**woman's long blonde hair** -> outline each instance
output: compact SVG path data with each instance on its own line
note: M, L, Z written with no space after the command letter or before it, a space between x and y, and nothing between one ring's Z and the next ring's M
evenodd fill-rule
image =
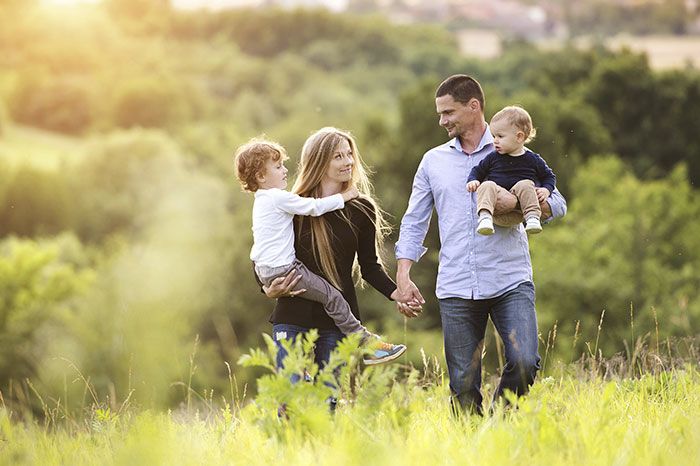
M362 160L354 137L348 132L332 127L324 127L315 132L305 141L300 158L297 177L292 190L299 196L321 198L321 181L326 173L335 151L340 143L345 140L349 143L354 159L351 181L343 184L342 191L353 185L356 186L362 198L372 205L374 213L362 203L353 201L355 206L364 211L375 223L375 243L379 260L381 265L384 240L391 230L384 213L379 207L374 197L372 184L369 179L369 171ZM309 221L311 226L311 235L314 257L327 279L337 288L341 289L339 275L333 257L327 221L322 217L299 217L297 235L303 221ZM351 223L344 210L339 210L340 215L351 227L357 237L357 226ZM353 274L359 278L357 261L353 266Z

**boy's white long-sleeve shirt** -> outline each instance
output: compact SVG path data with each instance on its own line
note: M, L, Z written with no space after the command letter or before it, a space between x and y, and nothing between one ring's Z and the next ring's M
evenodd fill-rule
M344 201L342 195L338 194L322 198L312 198L302 197L284 190L275 188L271 189L260 189L255 192L255 198L252 213L252 226L254 243L251 251L250 258L255 264L270 267L278 267L293 263L295 259L293 219L294 215L319 216L331 211L344 208Z

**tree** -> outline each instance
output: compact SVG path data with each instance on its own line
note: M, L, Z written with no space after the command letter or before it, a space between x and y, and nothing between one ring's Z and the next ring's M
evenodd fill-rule
M651 105L656 89L654 77L645 56L640 55L627 51L623 52L600 63L592 70L587 99L594 105L613 138L615 152L633 166L641 174L646 173L654 164L650 148L654 146L654 140L658 135L653 124L653 114L655 110Z
M45 355L46 342L39 337L50 322L60 324L62 314L69 310L72 299L84 291L93 278L90 269L81 264L82 248L74 237L66 236L49 241L37 242L30 240L6 239L0 242L0 383L4 388L9 381L21 382L28 377L34 377L40 362Z
M55 173L43 171L29 166L22 166L9 180L4 190L3 202L0 206L0 236L8 235L29 236L54 235L72 228L73 212L73 197L66 181Z
M654 161L654 165L661 174L666 173L673 169L677 163L682 162L686 164L691 183L697 186L700 182L700 141L697 136L697 124L687 115L694 115L700 113L700 72L692 69L663 72L656 76L650 114L654 131L654 137L650 137L646 147L639 147L639 150L645 150Z
M166 128L184 120L187 116L188 110L184 101L184 93L178 88L177 84L171 81L143 77L130 80L120 85L116 91L113 114L114 123L120 127L127 128L138 126L149 128Z
M156 131L134 130L133 131L113 134L100 143L96 143L89 147L87 157L69 173L73 190L77 192L75 210L78 214L75 223L75 229L84 242L99 242L116 233L135 234L142 228L158 197L159 180L178 167L178 150L174 143L165 135Z
M687 221L700 213L700 199L688 182L686 170L680 166L665 178L654 181L643 181L635 177L622 161L613 157L596 157L580 168L572 184L572 199L567 216L546 229L542 236L530 241L535 279L538 289L538 311L542 328L549 328L558 320L560 338L570 343L577 320L581 323L581 342L593 341L603 308L605 314L601 347L608 353L621 350L624 339L630 341L632 312L638 337L654 329L657 317L661 338L670 335L687 335L700 324L700 280L697 266L700 262L700 233L696 222ZM579 347L573 354L578 354L586 348Z
M91 125L95 117L96 97L89 82L78 77L62 76L49 78L48 75L32 75L19 82L10 99L10 109L13 119L20 123L69 134L83 134Z

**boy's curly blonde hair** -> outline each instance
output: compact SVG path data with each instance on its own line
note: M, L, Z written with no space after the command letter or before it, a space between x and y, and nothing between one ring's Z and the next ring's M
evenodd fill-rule
M505 120L516 128L524 133L526 138L524 142L525 144L533 140L536 135L536 129L534 128L532 120L528 112L520 106L506 106L491 117L491 122L499 120Z
M275 142L261 138L254 138L249 141L238 148L234 156L234 163L236 175L241 184L243 190L250 192L255 192L260 188L257 179L258 174L264 174L264 168L265 164L268 160L279 161L284 161L288 159L286 150L279 144Z

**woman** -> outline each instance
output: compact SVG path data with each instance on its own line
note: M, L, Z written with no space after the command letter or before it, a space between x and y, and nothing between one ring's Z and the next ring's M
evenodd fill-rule
M313 272L323 277L339 289L356 317L361 320L353 279L354 266L356 257L360 276L373 287L389 299L396 300L399 296L395 283L386 273L377 254L389 229L385 220L372 195L372 187L354 139L349 133L326 126L310 136L303 146L297 178L292 191L300 196L311 197L323 197L342 192L353 184L361 194L359 198L346 204L344 209L331 212L319 217L297 217L295 225L295 245L297 257ZM330 354L344 336L338 329L319 303L296 297L302 290L295 290L296 278L293 272L287 276L273 281L270 287L264 289L268 297L279 298L270 319L273 326L273 337L279 348L277 364L280 368L286 354L279 341L293 338L313 328L318 329L319 335L315 349L315 362L321 367L329 360ZM385 344L377 350L390 353L403 350L395 345ZM399 309L408 309L408 305L397 302Z

